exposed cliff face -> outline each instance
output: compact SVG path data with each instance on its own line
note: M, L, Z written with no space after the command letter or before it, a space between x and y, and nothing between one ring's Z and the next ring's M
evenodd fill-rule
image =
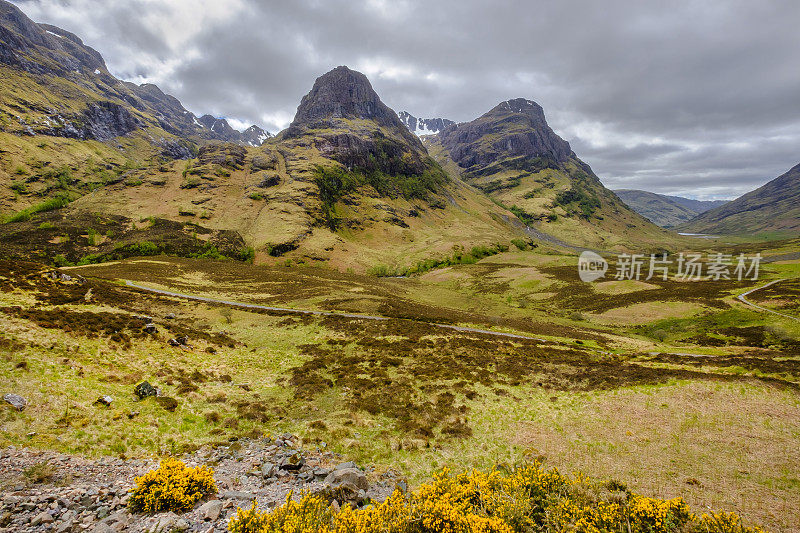
M221 140L251 145L266 132L258 128L247 135L235 131L224 121L224 127L204 128L190 112L175 98L162 92L157 86L150 84L137 85L119 80L109 74L102 56L95 50L87 46L75 35L58 27L33 22L13 4L0 0L0 125L0 129L11 133L32 135L39 134L104 141L139 130L158 129L147 133L156 144L163 147L165 156L191 154L187 147L178 148L176 144L209 140ZM164 136L164 132L182 139L178 140Z
M477 119L471 122L450 126L440 133L441 142L448 150L452 159L468 171L476 167L483 167L504 158L524 156L533 158L540 157L549 159L556 163L563 163L575 156L568 143L553 132L547 123L541 106L532 101L520 98L503 102Z

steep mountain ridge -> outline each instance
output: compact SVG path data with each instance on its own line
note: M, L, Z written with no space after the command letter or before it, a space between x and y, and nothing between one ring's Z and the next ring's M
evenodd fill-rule
M34 24L9 3L4 8L3 26L19 46L4 48L0 70L8 75L0 82L0 143L5 151L0 176L8 191L0 203L10 223L0 227L0 242L22 246L28 236L41 245L41 254L64 249L59 238L34 238L48 233L37 213L58 208L57 214L48 215L47 224L85 224L93 215L115 217L114 241L87 237L80 256L68 260L95 261L125 245L124 238L152 240L150 251L201 250L214 255L214 242L239 243L254 248L257 261L322 261L339 268L366 269L377 264L407 268L418 261L452 255L454 247L490 246L543 235L525 228L542 223L564 241L603 248L626 244L636 237L652 243L651 227L628 211L573 154L568 144L548 127L541 107L525 99L508 100L472 123L448 126L438 136L425 136L425 143L380 99L365 76L342 65L319 77L300 103L289 128L256 146L266 133L254 127L239 135L226 121L207 115L198 118L154 85L137 85L117 80L105 70L102 57L72 36ZM235 244L228 244L228 254L238 255Z
M55 26L35 23L13 4L0 0L0 103L0 129L6 132L32 135L39 134L79 139L105 141L140 130L145 131L155 144L174 147L175 137L190 141L219 140L246 143L225 121L222 135L202 127L193 114L185 109L177 99L164 93L154 84L139 85L119 80L110 74L102 57L96 50L84 44L78 36ZM190 153L184 150L180 155L187 157ZM232 139L229 129L236 133Z
M678 227L682 230L701 233L748 235L759 234L773 234L778 237L796 237L800 229L800 163L785 173L762 186L722 206L707 211L690 221Z

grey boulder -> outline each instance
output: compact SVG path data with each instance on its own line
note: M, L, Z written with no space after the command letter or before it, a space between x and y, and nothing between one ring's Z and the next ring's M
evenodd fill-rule
M17 410L22 411L26 407L27 403L26 399L20 395L12 393L8 393L3 396L3 399Z

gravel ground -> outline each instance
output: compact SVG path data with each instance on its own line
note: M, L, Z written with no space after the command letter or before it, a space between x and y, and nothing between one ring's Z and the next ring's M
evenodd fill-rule
M262 439L237 441L230 446L213 448L205 447L181 458L189 466L210 465L213 469L219 492L184 514L164 513L153 515L131 514L127 509L128 495L135 478L158 466L158 460L145 459L125 460L116 458L90 459L47 451L9 447L0 451L0 533L21 532L159 532L180 531L210 533L216 531L226 531L229 518L235 514L237 507L249 508L255 498L260 508L270 509L284 502L291 491L296 498L303 491L315 491L350 483L353 504L368 498L381 501L404 483L392 472L379 475L369 469L363 470L353 463L343 463L338 455L318 449L314 451L302 450L302 444L296 437L285 435L274 440ZM48 464L43 479L35 480L28 469L44 463Z

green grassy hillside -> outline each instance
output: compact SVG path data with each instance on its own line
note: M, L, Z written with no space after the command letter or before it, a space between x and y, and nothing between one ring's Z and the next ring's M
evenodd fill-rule
M655 224L664 227L672 227L688 221L697 216L698 212L683 206L666 196L645 191L624 189L614 191L623 202L632 209Z
M796 236L800 230L800 164L763 186L724 205L706 212L679 227L683 231L750 237L758 235L774 238L788 238Z

